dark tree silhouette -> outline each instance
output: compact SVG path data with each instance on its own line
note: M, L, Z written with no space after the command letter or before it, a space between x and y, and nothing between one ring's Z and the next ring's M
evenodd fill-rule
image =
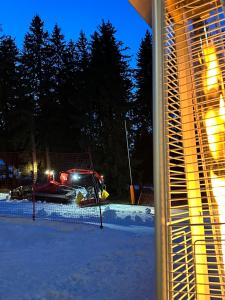
M0 146L1 151L9 151L13 148L14 144L15 133L13 130L14 114L17 102L19 85L18 84L18 78L19 80L17 63L18 61L18 51L14 40L10 37L2 37L0 41L0 137L1 141Z
M92 146L95 150L95 157L97 164L102 166L105 171L112 190L119 195L126 189L129 182L126 151L126 144L124 126L124 121L128 110L132 84L130 78L129 61L129 57L124 54L122 42L118 41L115 36L116 31L110 22L103 22L99 27L98 31L93 34L91 41L90 81L91 85L91 122L91 136Z
M40 115L41 109L45 100L46 86L45 80L47 76L44 73L47 54L47 45L48 33L44 29L44 24L39 16L35 16L31 23L29 32L25 36L25 38L21 58L20 72L21 80L22 95L21 98L21 115L23 115L23 119L27 122L26 126L30 129L31 139L30 139L33 149L36 145L32 144L37 142L40 145L41 140L39 140L40 134L40 128L38 127L39 123L37 122Z
M44 151L72 152L85 151L91 148L95 168L104 171L112 195L121 196L129 187L129 175L124 124L126 118L129 130L130 144L132 152L132 165L134 169L135 181L146 183L152 183L152 82L152 43L151 36L148 31L141 43L137 58L137 68L134 73L129 67L130 57L127 53L127 49L116 37L116 30L110 22L103 21L89 40L82 31L76 42L70 41L66 42L59 26L55 25L50 36L44 28L44 24L39 16L35 16L25 37L22 51L19 54L14 41L11 37L0 36L0 151L27 150L32 151L34 161L36 149Z
M135 100L133 103L133 123L135 139L133 155L135 175L135 179L141 184L146 183L153 183L153 140L152 133L153 135L152 120L152 103L153 99L152 90L152 38L149 32L147 30L145 37L141 42L139 50L137 56L137 68L135 73L136 87Z
M65 44L63 33L62 35L61 30L58 25L54 25L53 31L51 35L46 42L43 55L43 72L42 76L43 80L43 94L40 103L40 111L38 120L40 134L41 132L42 143L45 147L46 152L50 151L60 151L64 150L63 147L62 139L65 133L63 126L63 121L61 108L62 102L62 92L61 92L63 81L63 61L65 54L66 42Z

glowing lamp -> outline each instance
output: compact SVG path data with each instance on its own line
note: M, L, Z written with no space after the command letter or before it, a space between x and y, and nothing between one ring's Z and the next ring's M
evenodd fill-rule
M72 175L72 180L74 181L78 181L80 178L80 176L76 173Z

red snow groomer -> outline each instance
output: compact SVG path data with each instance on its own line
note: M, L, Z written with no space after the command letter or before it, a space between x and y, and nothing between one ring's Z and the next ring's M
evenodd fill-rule
M107 191L105 190L104 177L97 172L93 170L87 169L82 169L74 168L60 174L60 183L62 184L76 189L76 203L81 206L87 206L96 205L100 203L106 203L106 199L107 199L109 195Z
M35 195L35 201L43 201L55 203L71 203L76 202L80 206L89 206L94 205L105 202L105 200L109 195L106 191L104 185L103 177L95 171L84 169L72 169L60 173L59 183L51 178L51 176L48 176L48 182L42 183L38 183L31 185L20 186L14 189L10 193L10 199L27 199L31 200Z

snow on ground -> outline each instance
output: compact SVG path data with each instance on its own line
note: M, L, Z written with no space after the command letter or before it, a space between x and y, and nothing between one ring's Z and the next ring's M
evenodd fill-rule
M0 299L9 300L102 300L155 300L154 263L155 259L154 246L154 227L132 226L130 232L126 226L108 225L101 230L98 226L87 224L79 224L60 222L50 222L46 220L38 220L34 222L30 219L0 217L0 249L1 257L0 280L1 284Z
M65 205L61 204L47 203L41 202L37 202L35 205L36 218L43 218L51 220L61 220L81 223L99 223L99 206L91 207L81 208L75 203ZM129 205L115 204L109 204L101 207L103 219L103 223L108 223L112 224L129 226L131 225L152 226L154 222L153 214L154 216L154 208L145 206L134 205L134 206ZM7 194L0 194L0 215L5 216L19 216L32 217L33 209L32 202L25 200L11 200L7 199Z
M0 292L0 300L105 300L146 300L155 300L155 268L154 263L155 259L154 244L154 209L150 207L123 205L110 204L102 207L104 226L102 230L97 225L99 221L99 207L85 208L79 208L75 204L65 205L42 203L37 203L36 208L37 219L34 223L31 219L32 213L32 203L28 201L8 201L3 193L0 203L0 254L1 259L0 278L1 285ZM17 218L18 215L27 218Z

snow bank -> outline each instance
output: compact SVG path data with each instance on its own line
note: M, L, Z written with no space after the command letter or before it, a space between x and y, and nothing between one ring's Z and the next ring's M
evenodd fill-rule
M88 223L99 224L99 207L91 207L81 208L76 205L76 203L64 205L51 203L37 202L35 206L35 210L36 218L40 218L52 220L63 220L69 222ZM103 219L103 223L120 225L127 226L154 226L154 208L145 206L134 205L134 206L129 205L115 204L109 204L101 207ZM32 217L33 209L32 202L26 200L20 201L22 200L7 200L6 197L7 194L0 194L0 216L11 216Z

